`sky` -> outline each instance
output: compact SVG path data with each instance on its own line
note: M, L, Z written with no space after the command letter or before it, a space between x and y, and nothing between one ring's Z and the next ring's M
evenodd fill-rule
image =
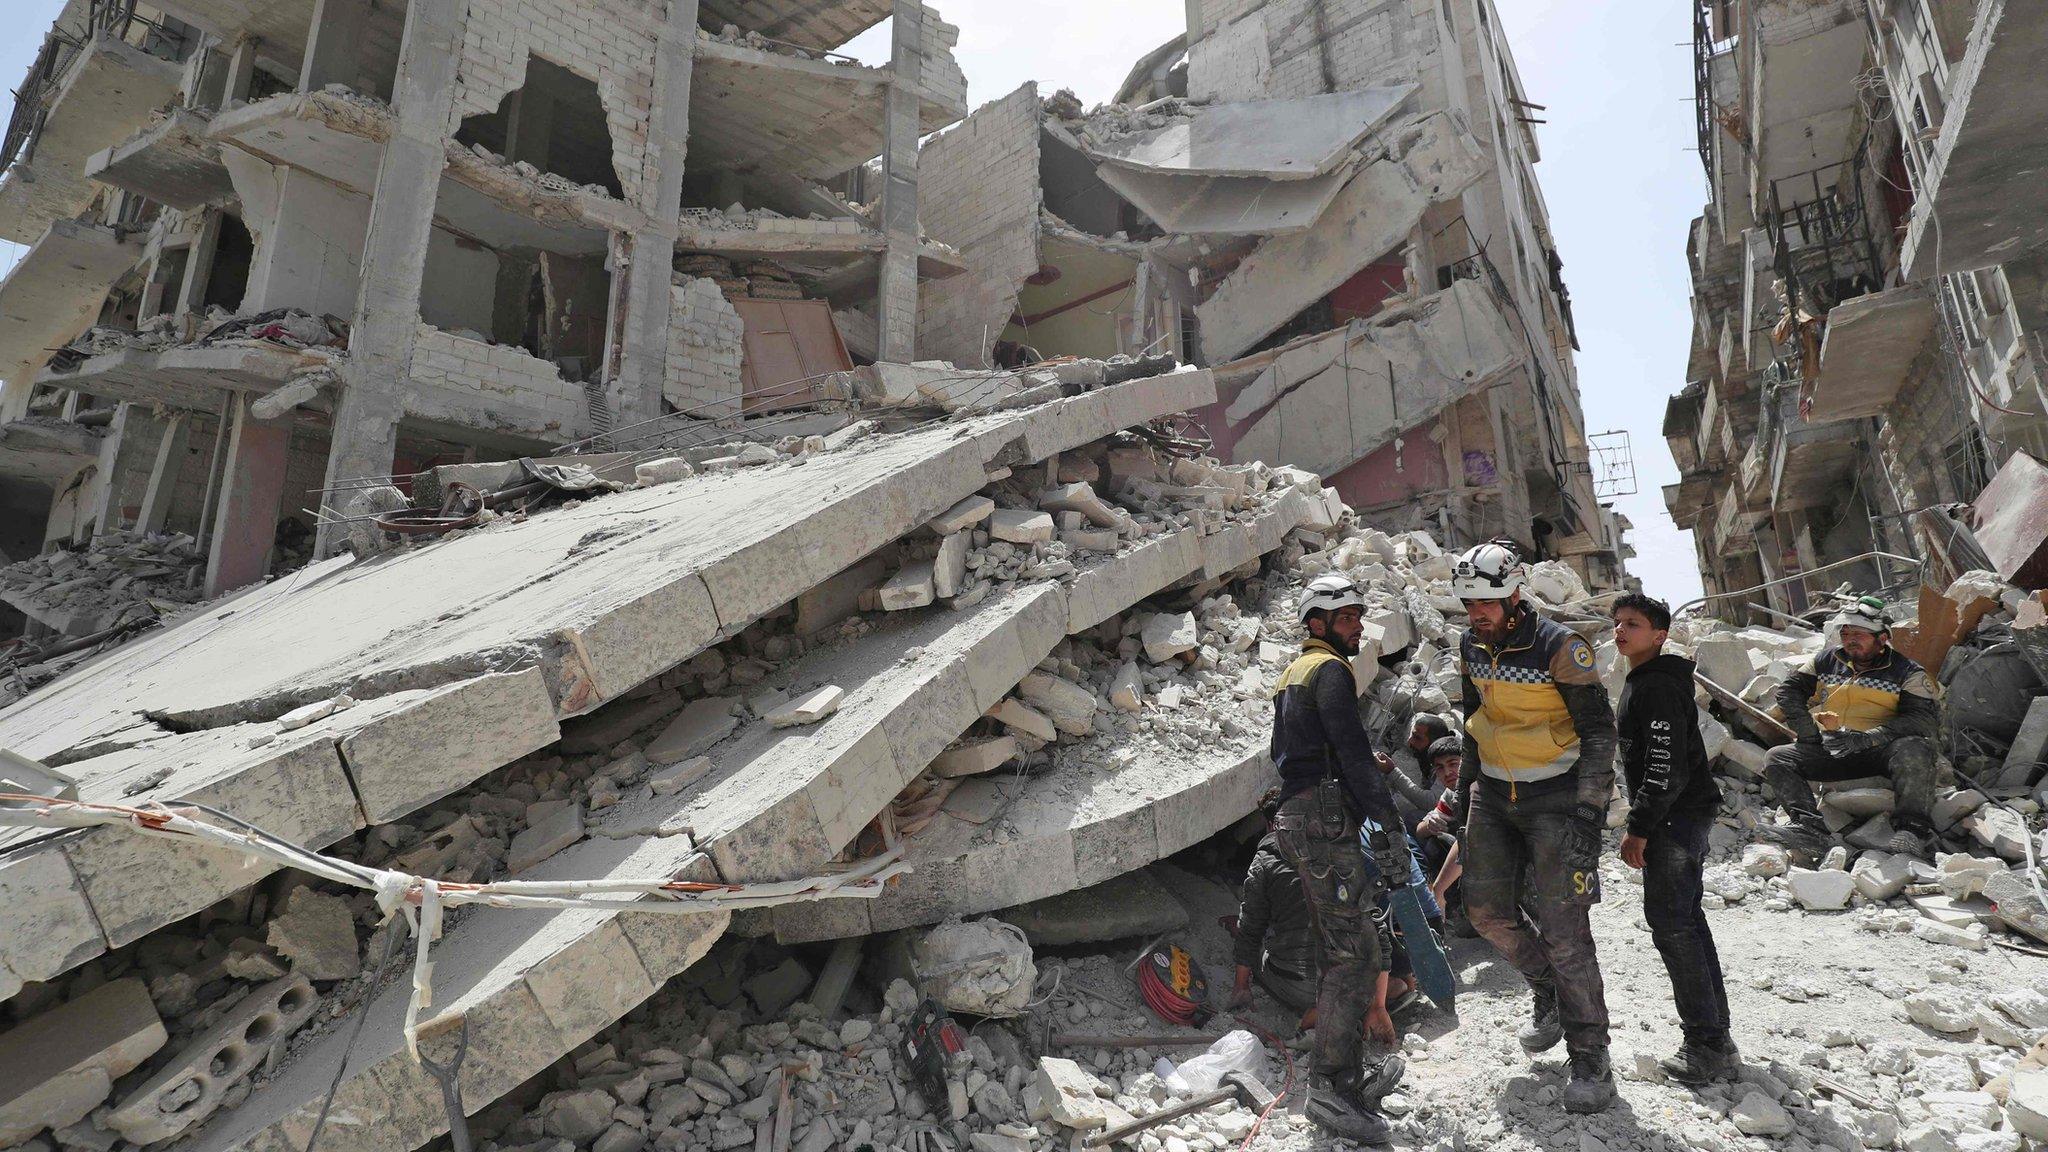
M1588 433L1625 430L1632 442L1638 493L1615 500L1635 525L1631 538L1640 555L1629 566L1651 593L1677 604L1700 593L1690 533L1678 531L1664 511L1659 488L1678 477L1660 434L1665 401L1682 386L1690 336L1686 229L1705 201L1705 179L1692 140L1690 20L1685 6L1633 0L1497 0L1529 100L1547 107L1536 130L1544 159L1537 169L1572 296L1581 349L1577 362ZM961 28L956 54L969 81L969 103L977 107L1035 79L1044 94L1068 86L1089 106L1112 97L1135 59L1184 30L1184 0L935 0L942 17ZM17 34L0 38L0 114L11 112L11 95L41 42L19 30L47 28L62 0L8 0ZM885 27L852 42L846 53L876 63L888 57ZM0 268L11 266L19 249L0 240Z

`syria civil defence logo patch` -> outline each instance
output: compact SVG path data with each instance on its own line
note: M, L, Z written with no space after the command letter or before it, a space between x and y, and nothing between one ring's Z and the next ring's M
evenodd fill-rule
M1583 670L1591 670L1594 665L1593 655L1590 649L1583 641L1574 639L1569 646L1569 655L1574 665Z

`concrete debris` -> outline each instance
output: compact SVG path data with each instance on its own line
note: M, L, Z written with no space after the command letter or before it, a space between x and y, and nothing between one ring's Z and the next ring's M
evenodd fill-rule
M319 999L302 973L251 990L211 1028L191 1041L174 1059L119 1104L108 1116L110 1126L131 1143L144 1144L167 1140L191 1129L222 1105L229 1091L281 1048L320 1008Z
M291 962L293 972L315 981L342 980L356 975L360 969L360 954L352 908L344 899L303 886L293 889L282 913L268 923L267 944Z
M911 958L922 988L943 1006L952 1011L992 1017L1009 1017L1021 1014L1029 1002L1037 976L1031 948L1023 932L1014 926L993 918L967 922L951 921L925 932L912 947Z
M73 637L98 633L135 616L150 617L175 612L204 598L194 578L206 561L192 538L182 533L144 533L117 531L93 536L84 548L75 551L60 549L0 567L0 600L51 631Z
M131 978L111 982L22 1022L0 1036L0 1148L24 1143L44 1128L62 1128L81 1120L109 1097L116 1079L139 1067L167 1041L167 1032L142 981Z

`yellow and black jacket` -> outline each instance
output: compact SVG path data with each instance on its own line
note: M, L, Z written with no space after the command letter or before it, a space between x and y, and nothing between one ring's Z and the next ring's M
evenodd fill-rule
M1497 645L1487 645L1467 630L1460 647L1466 727L1465 786L1482 777L1505 785L1511 801L1534 791L1574 788L1579 802L1604 809L1612 787L1617 736L1612 703L1598 677L1591 647L1574 632L1521 606L1510 634Z
M1820 730L1811 713L1816 708L1834 713L1848 730L1874 733L1886 740L1914 737L1933 738L1938 730L1938 691L1932 679L1916 661L1888 647L1871 666L1855 665L1839 646L1822 651L1784 679L1773 697L1793 733L1803 738L1817 737Z
M1372 819L1385 828L1402 827L1389 787L1376 764L1373 747L1359 717L1358 694L1349 662L1325 642L1312 638L1304 643L1302 655L1287 668L1276 690L1271 755L1281 779L1282 797L1300 794L1332 775L1344 782L1356 815Z

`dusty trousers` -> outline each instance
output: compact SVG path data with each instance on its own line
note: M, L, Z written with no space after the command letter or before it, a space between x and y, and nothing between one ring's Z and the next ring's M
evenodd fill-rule
M1386 969L1389 948L1381 941L1371 913L1373 884L1368 879L1357 819L1341 804L1318 803L1318 788L1283 800L1272 823L1278 853L1301 878L1321 964L1313 1056L1314 1072L1340 1080L1357 1076L1362 1068L1364 1019L1372 1003L1378 973Z
M1923 737L1904 737L1869 750L1839 756L1829 752L1823 744L1798 742L1771 749L1766 758L1765 776L1781 805L1796 818L1815 825L1821 821L1811 781L1837 781L1883 776L1891 778L1896 798L1893 819L1902 818L1926 826L1936 787L1937 759L1934 744Z
M1675 818L1659 827L1646 839L1643 908L1653 943L1667 968L1685 1042L1716 1051L1728 1046L1730 1018L1721 965L1713 936L1701 905L1703 865L1708 854L1712 812Z
M1572 788L1525 791L1518 802L1511 799L1508 786L1487 778L1473 787L1464 845L1465 865L1462 884L1468 917L1475 930L1532 984L1555 987L1568 1050L1574 1053L1605 1051L1609 1042L1609 1020L1590 921L1590 907L1600 900L1597 869L1577 886L1563 857L1576 794ZM1522 912L1523 904L1533 909L1534 923Z

